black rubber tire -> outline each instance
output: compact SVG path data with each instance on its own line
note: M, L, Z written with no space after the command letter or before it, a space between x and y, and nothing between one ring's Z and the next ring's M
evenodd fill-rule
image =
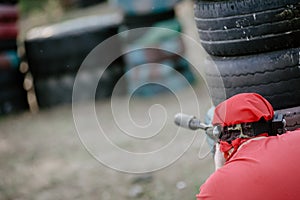
M19 3L19 0L0 0L0 4L14 5Z
M150 27L154 24L162 21L172 19L176 17L175 11L173 8L172 10L168 10L163 12L156 13L152 13L140 15L125 15L124 18L124 23L127 28L130 29L138 28L143 27Z
M83 8L90 6L94 6L93 5L105 2L107 0L78 0L77 5L78 3L78 7Z
M8 87L4 89L1 89L0 96L0 116L10 114L15 113L26 110L29 108L29 104L28 106L26 91L21 87Z
M24 75L22 74L17 70L0 70L0 90L3 90L9 86L17 86L22 87L23 85L24 79Z
M17 50L17 43L16 39L2 40L0 38L0 51L15 50Z
M59 105L70 104L72 101L72 95L76 74L67 74L65 75L56 77L52 77L45 79L38 79L34 81L35 89L38 103L41 108L47 108ZM124 72L123 68L123 64L117 63L113 63L105 72L101 78L99 82L95 97L96 100L110 97L113 91L114 86L123 74ZM91 83L95 80L100 69L94 70L86 71L80 74L81 76L78 81L79 81L82 88L81 99L84 100L88 100L86 91L88 91Z
M25 46L28 63L33 76L37 78L46 77L54 75L60 75L68 73L75 73L79 68L85 58L90 52L94 48L103 41L113 35L118 34L118 28L122 21L119 15L107 15L109 16L87 18L70 21L61 24L57 24L53 26L38 28L28 33L27 38L25 42ZM56 33L49 37L43 37L43 31L48 29L52 29ZM116 42L115 49L121 51L120 43ZM39 31L42 34L34 34ZM95 22L97 19L99 23Z
M274 109L281 109L299 106L300 98L300 74L299 61L300 57L299 54L300 48L295 48L291 49L261 54L237 57L211 57L206 60L206 78L208 86L214 105L218 105L219 103L232 96L239 93L250 92L255 92L265 97L273 105Z
M209 54L219 56L232 56L253 54L300 46L300 42L298 39L300 36L300 2L297 0L256 0L242 1L238 0L222 1L221 2L197 0L195 4L195 18L200 38L201 43L204 48Z
M1 91L1 90L5 90L7 87L16 86L22 87L23 85L24 80L24 76L19 70L19 58L16 51L9 51L8 52L4 52L0 53L0 93Z

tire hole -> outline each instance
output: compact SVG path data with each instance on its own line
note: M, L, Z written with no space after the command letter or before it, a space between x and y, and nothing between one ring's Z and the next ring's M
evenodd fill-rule
M231 4L231 9L234 10L234 6L232 5Z

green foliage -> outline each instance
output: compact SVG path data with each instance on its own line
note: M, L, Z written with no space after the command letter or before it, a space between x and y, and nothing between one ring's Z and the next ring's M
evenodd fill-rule
M29 14L30 13L35 11L39 11L43 10L45 6L48 2L50 0L20 0L19 3L20 9L22 14L25 15Z
M33 11L39 10L43 9L43 8L47 2L49 0L20 0L19 6L20 6L21 11L23 14L27 14Z

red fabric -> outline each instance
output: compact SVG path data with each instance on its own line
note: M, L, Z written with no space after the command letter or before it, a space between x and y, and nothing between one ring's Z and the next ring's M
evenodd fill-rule
M271 105L268 101L258 94L254 93L243 93L234 96L228 99L217 106L215 110L213 121L213 125L217 125L226 126L248 122L254 122L259 121L262 117L267 121L272 119L274 115L273 109Z
M237 150L241 144L242 144L248 140L252 138L238 138L234 140L233 140L230 145L228 142L224 141L220 141L220 151L224 153L224 157L226 160L230 159L230 157L234 155L234 154ZM268 134L264 133L266 134L261 134L256 137L267 136L268 136ZM232 148L233 150L229 155L229 152Z
M1 24L0 22L0 39L16 39L18 35L19 30L17 24Z
M200 191L201 191L197 196L197 200L222 200L220 199L229 200L264 200L268 199L277 200L291 200L300 199L299 181L300 179L300 158L299 160L300 150L299 146L300 142L300 130L296 130L282 135L267 137L257 140L250 141L242 146L237 151L225 165L210 176L206 182L201 186Z

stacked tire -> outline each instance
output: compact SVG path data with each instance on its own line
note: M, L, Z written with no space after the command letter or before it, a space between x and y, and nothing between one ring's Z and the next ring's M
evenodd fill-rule
M203 47L210 56L206 59L206 78L212 99L215 105L236 94L246 92L255 92L260 94L270 101L275 110L299 106L300 98L300 39L300 4L299 0L249 0L245 1L235 0L218 1L198 0L195 3L195 19L199 34L201 43Z
M25 110L28 108L26 93L23 87L24 76L19 70L20 59L17 53L17 39L19 31L18 24L19 15L19 11L17 5L17 1L9 0L0 0L0 89L0 116Z
M96 4L102 3L106 1L104 0L79 0L77 1L78 7L79 7L83 8L95 5Z
M171 90L178 90L184 87L188 84L193 83L195 79L188 62L180 56L184 54L185 49L184 44L180 36L182 28L180 23L177 18L174 9L179 0L167 0L163 1L157 0L142 1L138 0L119 0L115 3L120 7L124 14L124 23L119 32L123 35L124 48L127 53L124 56L126 67L126 72L125 76L128 84L128 93L140 96L151 96ZM160 28L168 28L166 29L158 29Z
M83 8L91 6L105 2L107 0L61 0L60 2L63 8L68 8L72 7Z
M41 108L50 107L62 104L68 104L72 102L72 93L75 80L78 71L85 59L94 48L108 38L118 33L118 28L122 22L122 17L117 14L111 14L109 15L90 16L82 18L70 20L56 24L47 26L34 28L27 33L25 43L26 55L28 62L29 68L34 80L35 90L38 103ZM123 64L121 59L116 60L109 66L105 66L101 60L105 60L106 52L97 52L97 60L88 60L89 66L85 68L84 72L80 73L81 77L77 77L79 84L88 87L93 79L100 79L100 82L96 92L95 98L98 99L109 97L113 90L114 85L123 73ZM113 47L115 51L121 51L121 43L117 41ZM85 96L87 91L83 90L81 95ZM101 80L99 74L103 72Z

